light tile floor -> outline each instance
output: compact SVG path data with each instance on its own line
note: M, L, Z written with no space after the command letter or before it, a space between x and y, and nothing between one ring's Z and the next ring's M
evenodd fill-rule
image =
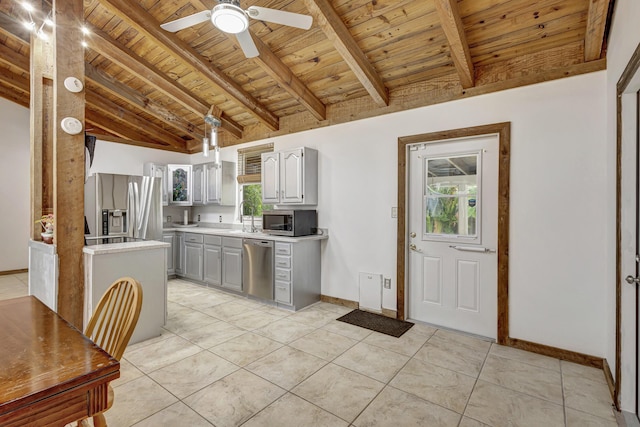
M453 426L468 427L491 426L617 426L607 385L602 371L498 345L465 335L418 324L398 339L334 320L350 310L336 305L320 303L294 314L246 299L179 280L170 280L168 292L168 321L160 337L128 346L121 364L121 378L114 382L115 404L105 415L110 426L291 426ZM0 299L26 295L26 274L0 277Z

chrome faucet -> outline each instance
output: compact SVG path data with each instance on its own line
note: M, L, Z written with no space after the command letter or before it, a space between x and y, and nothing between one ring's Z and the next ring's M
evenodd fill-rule
M253 206L249 205L250 210L251 214L251 227L249 232L251 233L255 233L258 231L257 230L254 224L254 220L255 210ZM242 231L245 232L244 218L243 211L242 207L243 208L245 201L243 200L239 205L239 218L242 224Z

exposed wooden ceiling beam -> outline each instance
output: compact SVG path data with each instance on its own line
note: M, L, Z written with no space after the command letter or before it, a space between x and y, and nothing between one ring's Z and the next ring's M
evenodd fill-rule
M107 8L112 13L133 25L140 31L157 42L173 55L181 59L187 63L208 80L220 88L245 107L271 130L277 130L279 126L279 118L247 92L237 83L211 64L204 62L202 57L193 47L181 40L175 35L162 30L154 17L141 7L138 3L127 0L101 0L101 5Z
M149 135L156 140L172 146L177 149L186 151L186 141L178 137L162 128L127 110L115 103L90 91L86 91L86 102L91 105L92 109L96 110L103 114L105 117L118 120L123 121Z
M610 0L589 0L589 7L587 21L587 26L585 36L585 62L596 60L601 57L608 11Z
M346 26L338 14L328 0L305 0L306 7L311 12L319 26L332 43L361 83L376 103L381 106L385 106L389 105L389 94L380 76L356 42Z
M189 110L204 117L208 107L204 101L196 99L181 86L173 80L161 73L152 65L118 42L113 40L104 32L88 25L87 26L91 34L85 39L89 47L127 71L134 76L143 80L173 99Z
M7 65L11 65L19 69L24 72L29 73L30 71L30 61L28 56L19 53L3 44L0 44L0 62Z
M191 135L195 139L201 139L196 133L196 127L190 123L177 116L165 108L153 102L143 95L114 79L90 64L85 62L85 77L92 81L114 95L142 109L148 113L187 135ZM0 62L17 67L23 72L30 73L29 58L20 54L4 45L0 44ZM29 32L21 31L24 27L12 18L0 12L0 24L9 34L27 46L29 45ZM237 138L242 138L243 127L223 112L220 117L222 122L221 128ZM207 107L203 101L202 105Z
M12 17L0 11L0 27L7 35L11 35L22 40L28 44L30 39L30 32L23 24Z
M88 25L91 34L85 38L89 46L96 51L129 72L165 94L193 112L203 117L210 107L205 101L194 96L176 82L160 72L155 67L123 45L113 40L104 32ZM238 125L234 122L227 120L229 118L222 116L222 128L229 131L233 135L237 135Z
M91 128L87 129L87 134L95 137L101 140L148 148L166 150L164 151L185 152L170 146L163 146L149 142L133 140L116 136L109 131L101 128L99 124L95 121L103 121L108 122L108 119L102 118L98 113L91 113L97 115L92 117L93 121L87 118L87 122L91 124Z
M434 0L434 1L441 25L449 44L452 59L459 75L462 87L466 89L474 86L474 67L471 58L470 53L458 7L457 0Z
M174 114L164 107L155 103L140 93L122 83L98 69L89 63L85 62L85 75L86 79L106 91L122 100L164 122L186 136L190 136L197 139L196 128L194 125Z
M8 87L3 84L0 84L0 97L16 103L24 107L29 108L30 100L29 94L25 94L25 93L12 87ZM0 83L5 83L4 82L0 76Z
M30 82L28 77L24 77L20 75L11 72L5 68L0 68L0 81L6 85L23 92L29 95L30 89Z
M253 62L262 68L278 85L312 113L315 118L319 120L326 120L326 107L306 86L271 50L259 37L252 33L251 36L259 53L259 56L252 58ZM193 7L204 10L211 9L215 4L209 1L192 0ZM227 38L240 48L240 45L234 35L229 35Z
M326 107L305 85L269 48L261 39L254 34L251 34L260 56L251 59L264 70L281 88L287 92L302 105L310 111L317 120L326 120ZM239 43L234 35L229 35L229 39L239 47Z
M126 110L114 103L98 95L91 91L86 90L86 102L94 109L100 111L100 115L108 122L111 129L118 129L124 126L112 119L118 119L134 125L151 136L145 136L146 140L153 139L169 145L182 152L186 152L186 141L179 138L154 124L149 122ZM24 106L29 106L29 100L30 84L29 79L21 75L15 74L4 68L0 68L0 83L9 87L11 91L6 91L8 99L15 101ZM134 133L125 131L124 135L128 135L129 138L144 135L141 133ZM138 139L145 140L143 137ZM20 95L22 92L24 96Z
M97 126L115 135L128 140L142 142L146 141L152 146L159 148L164 148L170 144L159 141L154 141L148 136L142 133L105 116L104 114L96 111L92 108L86 108L85 114L86 121Z

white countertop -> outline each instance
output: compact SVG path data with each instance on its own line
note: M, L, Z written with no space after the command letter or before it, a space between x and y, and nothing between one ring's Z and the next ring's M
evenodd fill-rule
M159 241L139 241L137 242L115 243L86 246L83 249L83 253L94 255L108 254L115 253L137 251L162 248L169 248L171 244Z
M318 235L314 235L295 237L278 236L260 232L256 233L245 232L235 229L212 228L202 227L178 227L174 228L164 228L162 232L181 232L198 234L215 235L226 237L251 238L293 243L307 241L328 239L328 234Z

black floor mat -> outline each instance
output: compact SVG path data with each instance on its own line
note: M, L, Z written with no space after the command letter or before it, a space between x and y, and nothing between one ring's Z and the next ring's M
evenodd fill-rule
M351 324L396 337L396 338L401 336L414 325L413 323L395 319L380 315L356 309L336 320Z

